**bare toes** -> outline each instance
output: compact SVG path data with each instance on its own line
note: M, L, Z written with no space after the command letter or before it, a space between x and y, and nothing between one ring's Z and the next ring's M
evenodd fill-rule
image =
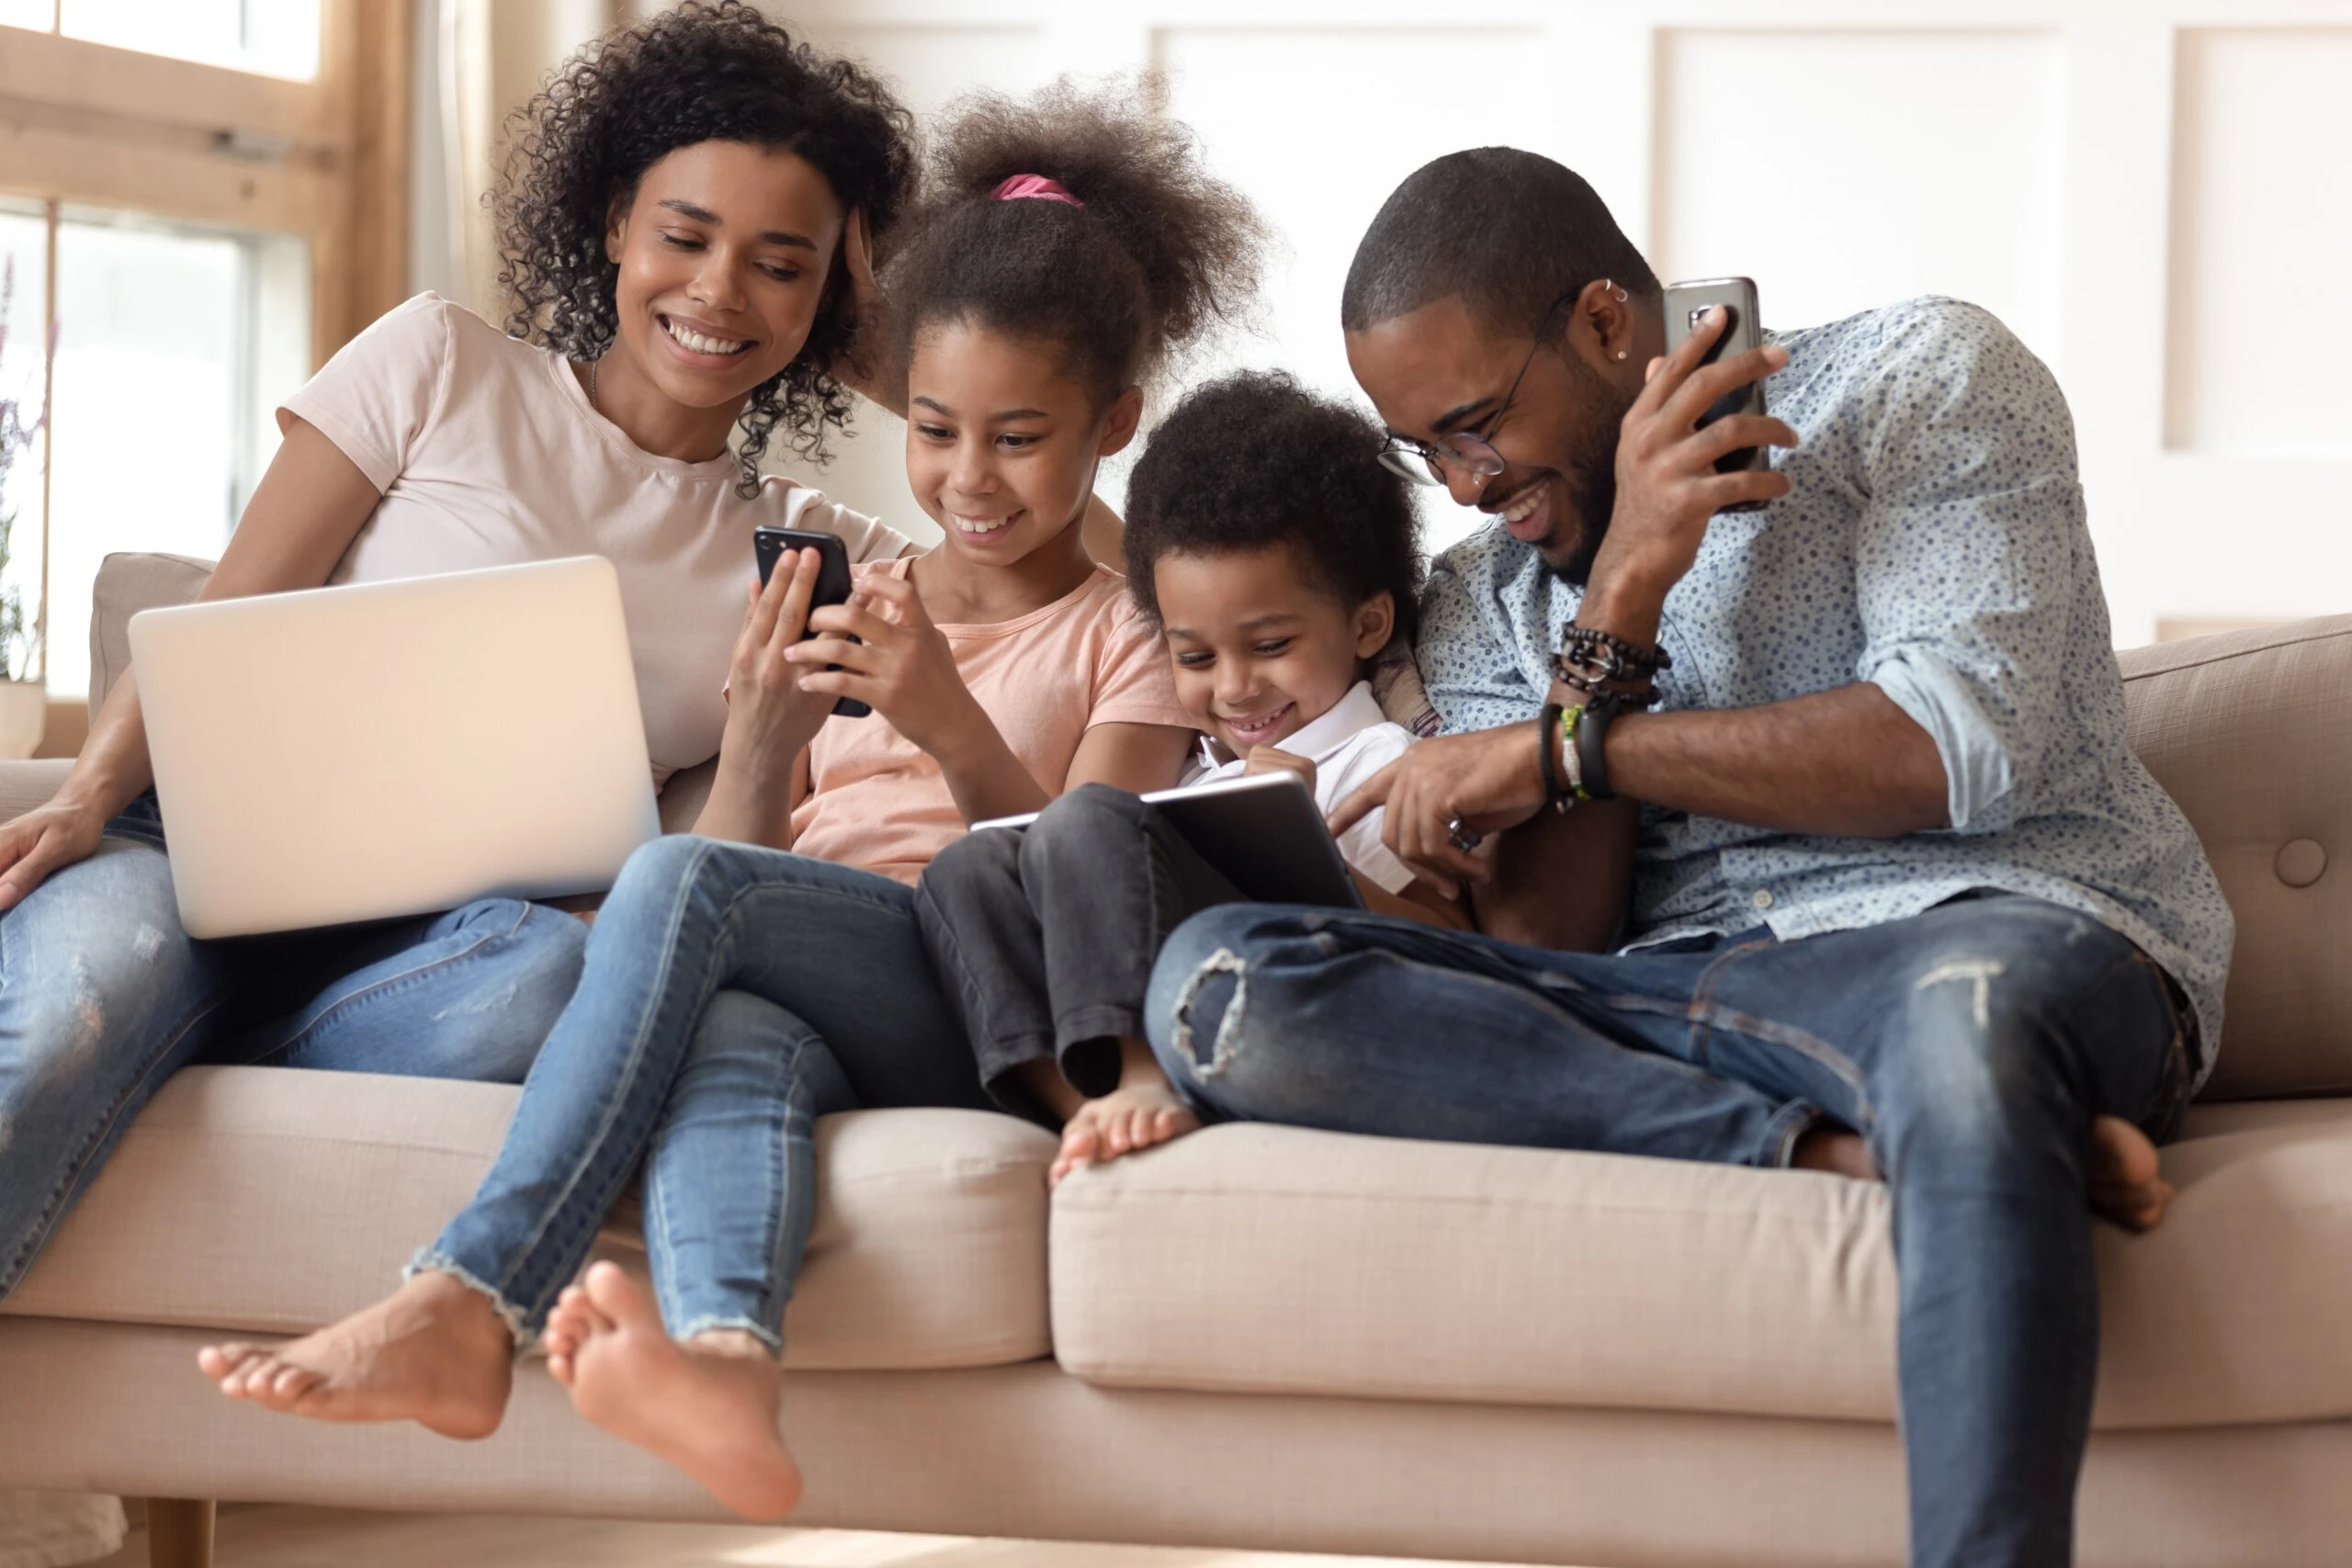
M232 1398L247 1399L255 1397L256 1383L272 1372L276 1364L272 1358L265 1354L250 1354L222 1380L222 1391Z

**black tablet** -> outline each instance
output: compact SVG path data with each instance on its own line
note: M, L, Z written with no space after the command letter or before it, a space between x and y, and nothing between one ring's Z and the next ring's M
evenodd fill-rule
M1364 907L1350 872L1310 791L1297 775L1281 772L1143 795L1202 857L1254 901L1356 908ZM1026 828L1035 813L975 823L973 830Z

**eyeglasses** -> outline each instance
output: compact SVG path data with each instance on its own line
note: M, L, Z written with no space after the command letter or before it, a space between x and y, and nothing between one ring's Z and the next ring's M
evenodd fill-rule
M1580 287L1563 295L1547 309L1534 330L1534 343L1502 400L1478 425L1426 443L1391 433L1377 456L1384 466L1410 481L1424 486L1447 486L1449 468L1481 482L1501 474L1509 464L1487 438L1509 409L1536 355L1545 346L1549 326L1561 309L1583 292Z

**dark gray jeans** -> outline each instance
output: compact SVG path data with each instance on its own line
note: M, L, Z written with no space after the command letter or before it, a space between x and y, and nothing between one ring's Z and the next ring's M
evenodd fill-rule
M1040 1110L1011 1078L1024 1063L1055 1059L1071 1086L1090 1098L1111 1092L1119 1079L1118 1039L1145 1039L1144 999L1155 960L1169 936L1189 915L1244 898L1136 795L1100 784L1083 785L1054 800L1026 829L972 832L933 859L916 890L917 918L943 990L959 1013L989 1093L1009 1111L1034 1115Z

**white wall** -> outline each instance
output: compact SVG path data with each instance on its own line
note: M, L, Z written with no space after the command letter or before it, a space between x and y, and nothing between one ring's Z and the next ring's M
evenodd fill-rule
M1099 72L1157 62L1175 73L1175 110L1201 130L1218 170L1261 200L1288 242L1269 282L1263 336L1229 344L1220 362L1284 363L1325 389L1350 393L1335 326L1339 284L1357 235L1386 190L1425 158L1458 147L1504 140L1556 156L1589 177L1667 278L1736 271L1757 277L1770 321L1796 326L1926 291L1958 293L1996 310L2053 367L2069 393L2119 641L2144 641L2161 618L2276 618L2352 608L2352 378L2339 368L2333 291L2352 277L2352 0L1134 0L1087 5L1038 0L806 0L797 14L815 36L870 59L926 111L969 84L1023 88L1067 69ZM894 423L876 418L821 481L851 502L908 517ZM1471 520L1437 518L1441 538Z

